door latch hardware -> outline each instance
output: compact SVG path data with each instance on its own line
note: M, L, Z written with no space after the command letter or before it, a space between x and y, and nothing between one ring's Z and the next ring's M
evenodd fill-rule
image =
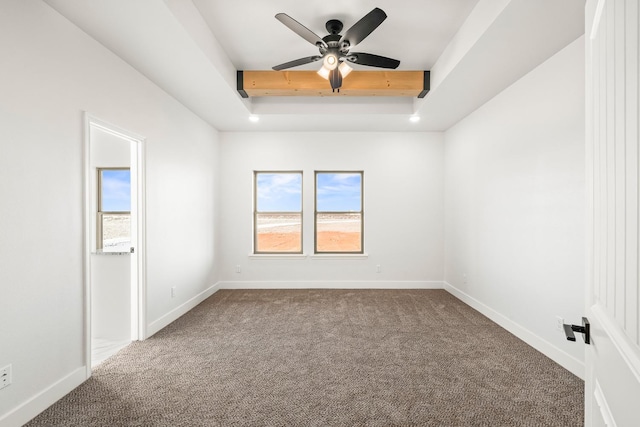
M583 337L585 344L590 344L590 323L586 317L582 317L582 326L577 325L573 325L563 324L563 326L567 340L572 341L576 341L574 332L580 333L584 335Z

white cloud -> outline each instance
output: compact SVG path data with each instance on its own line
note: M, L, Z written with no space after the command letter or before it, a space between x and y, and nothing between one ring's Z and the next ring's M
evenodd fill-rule
M302 186L302 175L299 173L259 173L257 176L257 195L258 207L262 210L266 209L271 210L295 210L300 209Z

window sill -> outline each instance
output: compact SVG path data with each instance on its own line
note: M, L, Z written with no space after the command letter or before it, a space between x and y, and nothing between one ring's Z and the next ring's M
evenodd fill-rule
M249 259L295 259L299 260L308 258L306 254L291 254L284 253L280 254L249 254Z
M331 260L342 259L340 260L348 259L352 260L353 259L368 259L368 254L364 253L365 254L315 254L310 256L311 259L324 260Z
M129 251L104 251L101 249L99 249L95 251L92 251L92 254L97 255L105 255L109 256L120 255L131 255L133 254Z
M249 259L257 259L255 260L263 259L289 259L302 260L309 258L316 260L347 260L345 259L353 260L368 259L368 254L315 254L311 255L303 254L288 254L285 253L281 254L248 254Z

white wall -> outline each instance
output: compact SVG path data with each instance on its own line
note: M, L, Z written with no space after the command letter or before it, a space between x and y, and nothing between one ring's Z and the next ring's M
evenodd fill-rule
M559 315L578 325L583 314L585 270L584 85L584 38L580 38L561 51L445 133L445 279L452 291L576 373L581 373L584 350L582 343L570 343L556 328L555 316Z
M19 425L77 385L85 376L83 316L83 111L146 138L147 196L147 320L151 330L157 329L183 311L194 297L208 290L217 280L215 237L216 170L218 159L217 132L129 66L40 1L3 0L0 4L0 50L2 57L0 76L0 293L3 304L0 314L0 366L13 365L13 384L0 391L0 425ZM177 286L177 298L170 297L170 286Z
M443 274L443 149L441 133L256 133L221 133L221 176L224 183L221 193L220 234L223 251L221 255L221 276L224 286L322 287L326 286L337 287L379 286L384 287L415 286L441 286ZM303 250L308 255L313 255L314 170L364 170L365 245L366 259L320 259L313 257L294 259L252 258L252 182L254 170L303 170ZM241 273L235 273L235 265L241 265ZM381 273L376 272L376 265L381 265Z

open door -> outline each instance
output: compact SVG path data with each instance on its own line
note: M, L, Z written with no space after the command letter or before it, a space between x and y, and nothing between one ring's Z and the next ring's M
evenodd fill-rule
M639 212L639 88L639 9L637 0L586 0L586 132L587 210L588 218L587 243L588 247L586 312L591 328L591 344L586 346L585 399L585 426L640 426L640 348L639 245L640 241Z
M144 139L124 130L86 114L85 163L85 335L87 378L91 375L92 367L114 354L132 341L146 339L145 318L144 195Z

